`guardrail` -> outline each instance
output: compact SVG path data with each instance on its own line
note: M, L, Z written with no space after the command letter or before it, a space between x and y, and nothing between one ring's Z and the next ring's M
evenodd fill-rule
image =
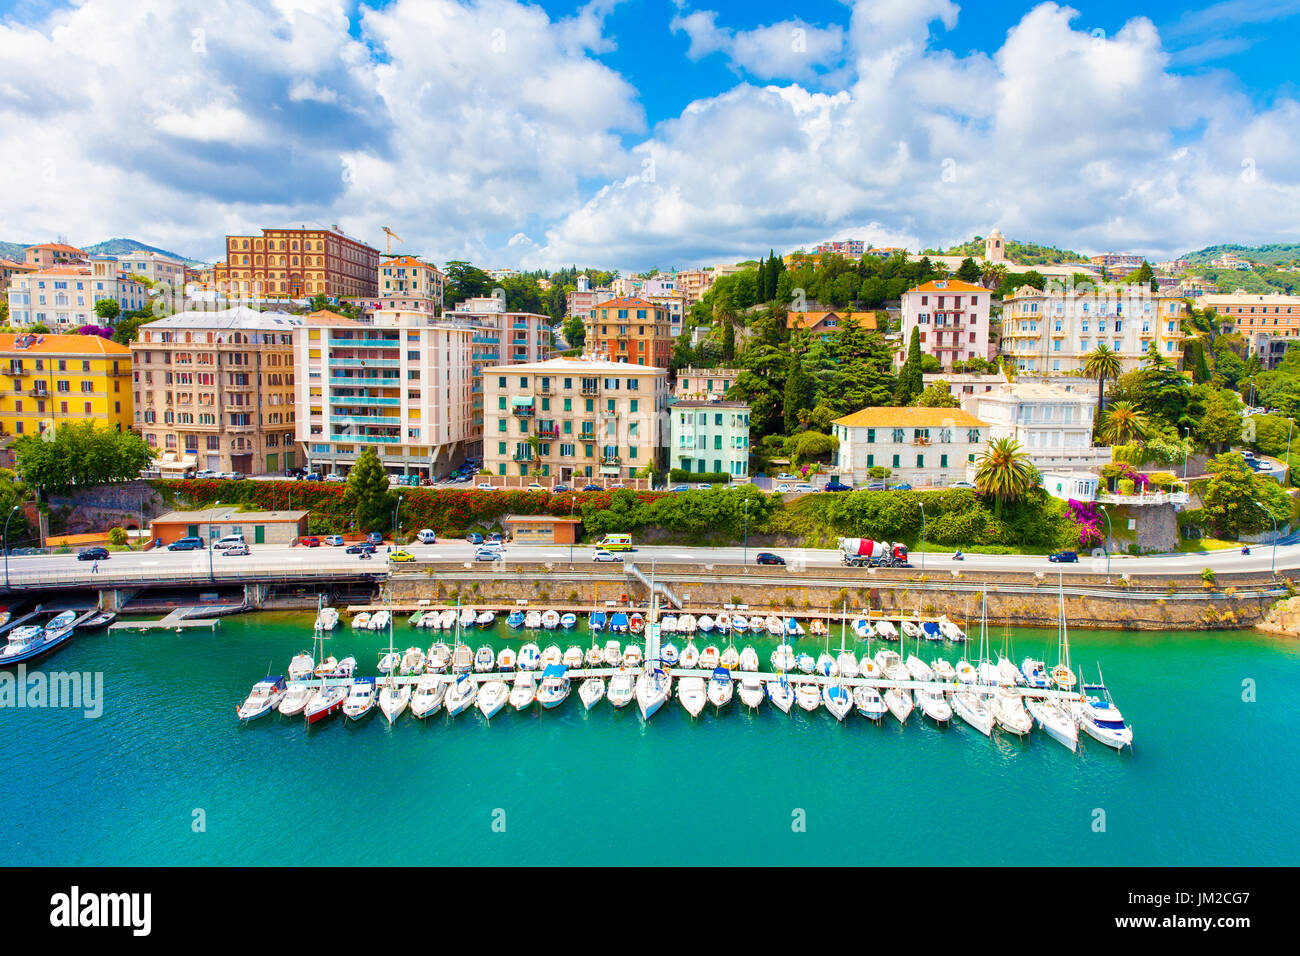
M213 574L206 573L161 571L151 568L148 576L136 575L124 576L103 572L58 573L54 572L32 573L11 572L8 587L0 586L0 592L35 590L64 587L105 589L119 587L232 585L267 583L293 583L325 579L345 581L382 581L387 575L387 570L381 567L374 570L361 570L345 568L307 568L291 571L277 569L217 571Z

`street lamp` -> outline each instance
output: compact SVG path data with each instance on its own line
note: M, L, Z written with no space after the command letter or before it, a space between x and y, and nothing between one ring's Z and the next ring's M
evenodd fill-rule
M576 499L572 491L569 492L570 500L570 525L569 529L570 543L570 570L573 570L573 561L574 547L576 536L576 530L573 524L574 511Z
M215 509L220 506L221 502L219 500L214 503L209 512L209 538L208 543L210 571L210 580L215 584L215 576L213 564L213 553L212 528Z
M393 541L394 548L398 543L398 538L400 506L404 497L399 494L394 510Z
M1185 486L1187 479L1188 459L1190 443L1190 427L1182 429L1185 434L1184 447L1184 474L1183 478Z
M744 502L744 539L742 563L746 574L748 570L747 555L747 543L748 527L747 512L749 500L747 496Z
M925 515L923 503L918 502L918 507L920 508L922 524L921 539L921 570L924 571L925 563Z
M20 506L15 504L6 518L3 535L5 578L6 589L9 585L8 555L7 536L7 531L9 523L14 513L18 511Z
M1110 542L1113 535L1113 530L1110 517L1107 510L1104 505L1098 505L1099 509L1106 519L1107 525L1107 538L1105 542L1107 583L1110 584Z

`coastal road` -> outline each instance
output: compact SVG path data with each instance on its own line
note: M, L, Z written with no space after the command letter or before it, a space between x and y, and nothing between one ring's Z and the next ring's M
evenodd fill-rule
M128 574L144 583L208 574L210 552L172 552L162 549L149 552L116 552L93 573L91 562L78 561L75 555L8 556L8 580L15 584L34 584L46 581L68 582L71 577L89 585L109 577L116 580ZM384 547L369 561L344 553L344 548L254 545L247 556L229 557L220 551L211 553L211 565L218 578L228 569L263 572L309 569L379 572L388 566ZM627 557L647 570L653 562L722 567L753 566L759 549L780 555L791 569L841 567L839 551L818 549L733 547L714 548L672 545L639 547ZM1113 577L1125 573L1199 574L1206 566L1221 572L1269 572L1273 563L1273 547L1258 544L1247 557L1235 549L1203 553L1148 556L1111 556L1109 572ZM1063 571L1106 576L1107 559L1083 556L1077 564L1056 565L1040 555L967 555L962 562L952 561L951 552L911 553L912 567L937 572L959 569L968 573L982 571ZM567 567L571 552L574 567L593 566L590 546L530 545L509 545L505 552L507 566L513 561L548 562ZM413 544L405 548L419 559L439 561L472 561L476 547L462 540L449 540L430 545ZM1285 543L1275 549L1278 574L1300 568L1300 543ZM481 563L482 569L500 569L500 564Z

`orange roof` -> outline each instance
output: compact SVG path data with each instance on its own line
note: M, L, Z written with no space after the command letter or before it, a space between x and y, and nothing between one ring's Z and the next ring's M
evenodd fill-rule
M92 274L90 266L65 265L61 266L56 266L32 272L32 277L49 276L89 276Z
M17 268L31 270L35 270L36 266L26 263L22 263L5 258L0 258L0 267Z
M869 427L878 428L941 427L948 425L955 427L984 427L986 423L959 408L901 407L884 406L864 408L847 416L834 420L833 424L848 427Z
M305 316L303 320L304 325L317 326L330 326L361 325L362 323L341 314L328 310L319 310Z
M54 251L72 252L80 255L84 255L84 251L63 243L44 243L26 247L28 249L48 249Z
M22 334L0 334L0 354L24 354L29 353L71 355L105 355L130 357L130 349L126 346L97 335L20 333ZM29 340L30 344L21 348L17 343L21 340Z
M384 260L380 265L387 266L418 267L423 267L440 271L437 266L413 256L402 256Z
M878 327L874 312L859 312L832 310L825 311L791 312L787 314L787 328L809 329L816 327L829 317L839 318L846 321L853 320L861 327L868 330L874 330Z
M636 296L613 299L598 303L594 308L607 308L611 307L620 308L635 308L662 309L665 307Z
M960 279L951 278L934 280L916 287L909 291L918 292L946 292L953 293L960 292L983 293L991 291L982 286L966 282Z

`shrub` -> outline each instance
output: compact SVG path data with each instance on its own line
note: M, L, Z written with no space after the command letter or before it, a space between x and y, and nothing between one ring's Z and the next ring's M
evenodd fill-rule
M122 547L126 545L128 540L128 536L126 530L120 526L109 529L108 538L110 544L116 547Z
M677 483L689 483L687 482L714 484L729 484L732 476L724 472L689 472L678 468L670 469L669 475L670 481Z

